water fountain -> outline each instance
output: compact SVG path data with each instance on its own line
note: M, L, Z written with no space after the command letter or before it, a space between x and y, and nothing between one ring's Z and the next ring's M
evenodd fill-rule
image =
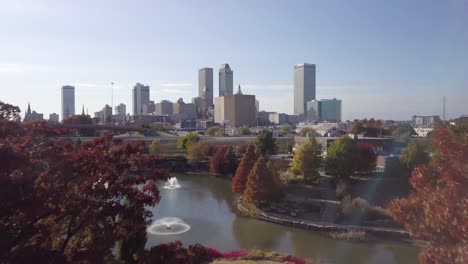
M147 232L151 234L158 235L175 235L180 234L186 232L190 230L191 226L189 225L179 218L173 217L164 217L166 218L161 218L156 220L152 225L147 228Z
M167 180L169 181L166 181L163 187L163 188L168 189L174 189L179 188L181 187L178 182L176 177L172 177Z

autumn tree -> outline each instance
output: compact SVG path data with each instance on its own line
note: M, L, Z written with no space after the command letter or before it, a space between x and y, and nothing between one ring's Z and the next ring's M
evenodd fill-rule
M225 174L234 173L237 167L237 159L233 149L232 146L228 145L224 145L218 147L211 160L210 168L210 172L212 173L219 174Z
M270 173L267 167L266 157L260 156L256 162L253 168L249 174L247 180L246 188L244 194L244 201L260 206L274 200L278 197L279 191L277 183Z
M257 138L254 144L256 152L261 155L265 156L266 155L272 155L276 154L277 150L276 140L273 135L273 133L269 130L263 130L257 137Z
M241 195L244 193L246 186L247 178L255 163L257 159L257 155L256 154L253 146L252 145L248 145L247 150L243 156L239 165L237 169L234 177L232 180L232 191L237 194Z
M352 175L356 169L356 163L358 155L356 146L351 138L347 136L342 136L334 141L327 149L326 160L326 170L335 176L342 178L346 178Z
M24 127L24 134L8 133L0 137L0 217L0 262L41 263L64 262L77 262L100 263L113 258L112 250L118 240L126 240L138 232L144 231L151 217L151 213L147 208L155 205L159 200L159 194L156 184L156 180L165 180L167 176L166 172L160 169L156 158L143 155L144 147L142 143L128 144L108 136L78 145L67 139L61 137L65 131L49 127L44 121ZM1 123L8 123L11 117L10 110L6 111L0 110ZM125 203L132 203L134 207L128 207Z
M74 125L78 126L83 125L90 125L94 124L92 118L88 115L73 115L68 117L63 120L63 124L68 125ZM88 137L94 136L96 132L94 128L86 127L82 127L84 128L77 128L76 130L79 136L83 136Z
M429 162L429 155L425 150L424 146L418 142L412 141L407 146L402 152L400 159L401 163L406 167L409 172L413 171L414 168L419 165L426 164Z
M429 165L424 164L415 168L409 181L415 191L407 197L398 199L391 202L389 209L396 221L404 225L413 237L427 242L420 253L419 257L421 262L426 263L468 263L468 234L467 230L468 222L468 194L467 190L468 182L468 168L467 164L468 156L468 138L467 134L457 135L444 128L438 128L433 140L433 146L436 151Z
M358 157L357 155L356 167L356 171L363 173L368 173L373 171L376 167L377 156L373 148L370 144L360 142L356 144L357 151Z
M396 138L398 141L405 142L409 142L409 141L413 135L414 136L417 135L417 134L414 129L414 128L409 125L401 125L392 131L392 136Z
M183 136L180 136L177 143L177 149L184 151L187 151L191 144L197 143L200 139L199 135L195 132L191 132Z
M298 175L303 175L305 179L312 179L320 175L318 171L321 165L321 145L316 142L315 138L311 138L306 142L295 152L293 160L291 164L290 169L291 173Z

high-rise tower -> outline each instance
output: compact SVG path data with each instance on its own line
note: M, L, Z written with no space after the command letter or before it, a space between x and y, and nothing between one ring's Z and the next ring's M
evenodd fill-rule
M134 86L133 91L133 99L132 97L133 104L133 115L142 115L143 113L143 105L148 104L149 104L150 98L150 88L148 85L144 85L140 83L138 83Z
M219 70L219 96L233 95L233 72L230 67L229 64L225 63L227 64L222 64Z
M213 69L211 68L203 68L198 70L198 76L199 96L202 100L201 105L203 115L205 115L208 108L212 107L213 105Z
M307 102L316 99L316 64L311 64L305 63L303 64L298 64L294 66L294 114L297 115L306 113L306 106Z
M61 92L62 112L62 120L63 120L75 114L75 86L66 85L62 87Z

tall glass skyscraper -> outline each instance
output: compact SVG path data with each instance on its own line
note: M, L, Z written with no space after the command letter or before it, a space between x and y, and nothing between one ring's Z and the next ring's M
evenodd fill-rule
M229 64L222 64L219 70L219 96L233 95L233 72L230 67Z
M302 64L298 64L294 66L294 115L301 115L306 114L306 106L307 102L316 99L316 64L311 64L306 63Z
M75 86L66 85L62 87L61 91L62 115L62 120L63 120L73 115L75 115Z

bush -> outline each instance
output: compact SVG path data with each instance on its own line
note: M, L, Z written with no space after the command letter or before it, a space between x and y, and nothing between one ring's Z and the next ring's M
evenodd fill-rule
M244 135L250 135L250 130L248 126L244 125L241 129L241 134Z
M180 136L177 143L177 149L184 151L187 151L191 144L197 143L200 139L199 135L195 132L190 132L192 133L189 133L184 136Z
M222 133L220 129L219 128L211 127L206 130L205 135L212 136L218 136L222 135Z
M196 165L203 161L207 160L212 150L212 147L210 143L200 141L194 144L191 144L187 151L187 160L190 165Z
M149 153L153 155L157 154L159 152L160 144L160 140L156 140L158 139L154 140L153 140L149 148Z

